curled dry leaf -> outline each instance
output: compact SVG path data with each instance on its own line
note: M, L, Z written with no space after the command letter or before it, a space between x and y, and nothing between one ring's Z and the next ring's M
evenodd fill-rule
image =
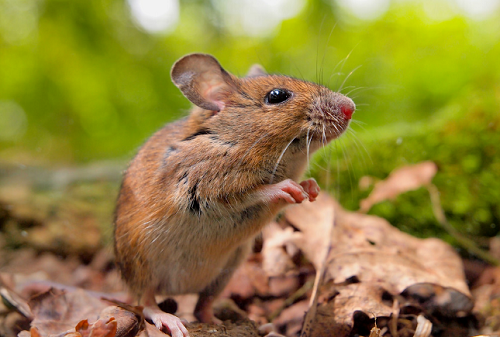
M143 328L144 318L142 314L142 309L140 312L136 307L132 307L127 305L127 308L123 308L118 306L111 306L104 308L101 312L99 316L99 321L110 322L114 319L115 325L115 333L117 337L132 337L136 336L139 331ZM132 310L127 310L128 307Z
M399 195L408 191L415 190L423 186L430 184L433 178L437 172L437 168L436 164L430 161L426 161L417 164L400 168L393 171L386 180L383 180L376 183L374 188L370 195L365 199L361 201L361 211L366 212L374 205L382 201L394 199Z
M84 321L79 322L75 328L76 332L80 334L83 337L113 337L116 335L117 327L117 323L116 318L113 317L105 319L100 319L90 325L87 320L82 320Z
M32 314L28 304L23 298L13 291L4 287L0 287L0 295L4 304L8 307L14 309L28 319L32 319Z

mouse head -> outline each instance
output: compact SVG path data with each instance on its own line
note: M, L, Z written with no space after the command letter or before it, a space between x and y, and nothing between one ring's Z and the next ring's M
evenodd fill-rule
M194 126L218 136L223 141L236 143L247 149L251 146L257 149L261 148L271 155L279 154L288 145L297 147L309 146L312 151L340 136L347 128L355 107L352 100L323 86L285 76L266 74L263 68L257 65L253 66L245 78L238 78L225 71L214 57L206 54L190 54L177 61L172 68L171 75L174 83L190 101L201 109L194 109L191 114L191 119L196 121Z

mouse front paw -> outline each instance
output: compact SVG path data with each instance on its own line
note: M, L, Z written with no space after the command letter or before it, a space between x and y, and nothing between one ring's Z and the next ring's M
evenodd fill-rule
M269 199L270 203L282 203L283 201L289 204L301 203L303 201L309 198L308 194L301 185L290 179L287 179L283 181L276 184L270 185L264 187L264 192Z

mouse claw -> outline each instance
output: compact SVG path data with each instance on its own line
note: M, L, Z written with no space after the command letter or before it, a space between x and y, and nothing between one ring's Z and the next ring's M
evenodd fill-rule
M300 184L308 195L311 202L315 201L318 196L320 191L320 187L319 186L314 178L309 178L309 179L302 181Z
M149 318L161 332L164 326L170 333L171 337L188 337L190 336L188 331L180 318L174 315L170 314L164 312L159 309L147 307L143 311L146 318Z

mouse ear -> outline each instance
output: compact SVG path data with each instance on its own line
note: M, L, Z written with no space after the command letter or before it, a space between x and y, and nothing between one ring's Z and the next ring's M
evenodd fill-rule
M232 76L223 69L219 63L213 56L206 54L191 54L183 57L174 64L171 71L171 77L173 82L190 101L201 108L214 111L219 111L223 109L225 105L224 98L232 91L234 91L234 84Z
M266 71L265 70L262 66L258 64L253 64L255 65L252 65L247 74L246 77L252 77L263 76L267 75Z

